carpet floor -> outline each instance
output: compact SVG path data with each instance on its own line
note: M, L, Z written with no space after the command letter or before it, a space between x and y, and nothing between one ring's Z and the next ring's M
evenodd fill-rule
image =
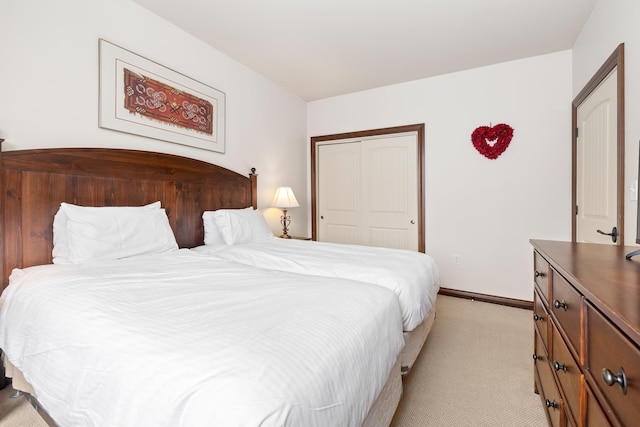
M404 380L404 393L391 427L484 427L516 426L521 427L539 427L548 426L539 396L533 392L533 325L531 311L440 295L437 302L437 319L423 350L410 373ZM0 427L47 427L24 397L10 399L11 387L0 391Z
M439 427L450 426L497 427L501 426L536 427L547 426L546 416L538 395L533 392L533 331L532 311L446 296L438 296L436 321L418 359L404 381L404 393L391 427Z

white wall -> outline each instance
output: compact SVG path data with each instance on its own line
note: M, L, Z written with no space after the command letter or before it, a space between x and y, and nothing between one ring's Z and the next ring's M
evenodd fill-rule
M312 102L308 104L308 137L314 136L419 123L426 124L426 248L440 266L443 287L525 300L532 300L532 249L528 241L532 238L570 240L571 102L571 51L555 53ZM514 138L508 149L497 160L490 160L480 155L471 144L470 135L477 126L506 123L514 128ZM455 266L453 254L460 254L462 262Z
M251 167L256 167L259 174L259 203L274 231L280 232L278 209L268 209L277 185L291 185L301 203L306 201L307 168L305 163L306 103L299 98L128 0L31 0L26 2L4 1L0 13L0 59L0 138L5 138L3 150L56 147L111 147L159 151L196 158L223 166L241 173L248 173ZM100 37L226 93L227 153L223 154L98 128L98 41ZM291 232L306 232L307 212L302 209L291 213L296 216Z
M594 74L621 42L625 44L624 70L625 74L625 231L624 236L626 245L634 245L636 234L637 202L631 199L631 189L638 178L638 151L640 135L640 78L640 32L637 27L640 16L640 2L624 0L599 0L576 42L573 51L573 98L579 93Z

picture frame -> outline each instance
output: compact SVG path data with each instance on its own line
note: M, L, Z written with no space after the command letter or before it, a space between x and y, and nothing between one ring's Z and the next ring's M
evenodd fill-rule
M225 93L103 39L99 39L99 127L222 153L225 153L225 131L226 97Z

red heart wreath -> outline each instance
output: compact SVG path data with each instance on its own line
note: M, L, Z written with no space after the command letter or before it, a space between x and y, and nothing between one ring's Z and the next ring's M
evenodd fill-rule
M481 154L490 159L495 159L503 153L511 142L513 135L513 130L509 125L500 123L492 127L480 126L473 131L471 138L474 146ZM488 141L496 141L493 145L489 145Z

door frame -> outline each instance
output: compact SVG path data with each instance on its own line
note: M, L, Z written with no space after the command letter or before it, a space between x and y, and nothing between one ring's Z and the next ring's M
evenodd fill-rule
M617 245L624 245L624 150L625 146L624 121L624 43L621 43L603 64L575 98L572 103L572 145L571 222L571 238L574 243L577 235L576 214L577 192L577 110L580 105L599 85L610 73L613 69L617 68L617 186L617 215L616 215L618 235Z
M425 214L424 181L424 147L425 123L409 125L335 134L310 137L311 147L311 212L312 240L316 240L317 236L317 198L316 151L318 143L322 142L338 140L364 138L411 132L417 132L417 143L418 181L417 185L418 193L418 250L424 253L426 249L425 240Z

